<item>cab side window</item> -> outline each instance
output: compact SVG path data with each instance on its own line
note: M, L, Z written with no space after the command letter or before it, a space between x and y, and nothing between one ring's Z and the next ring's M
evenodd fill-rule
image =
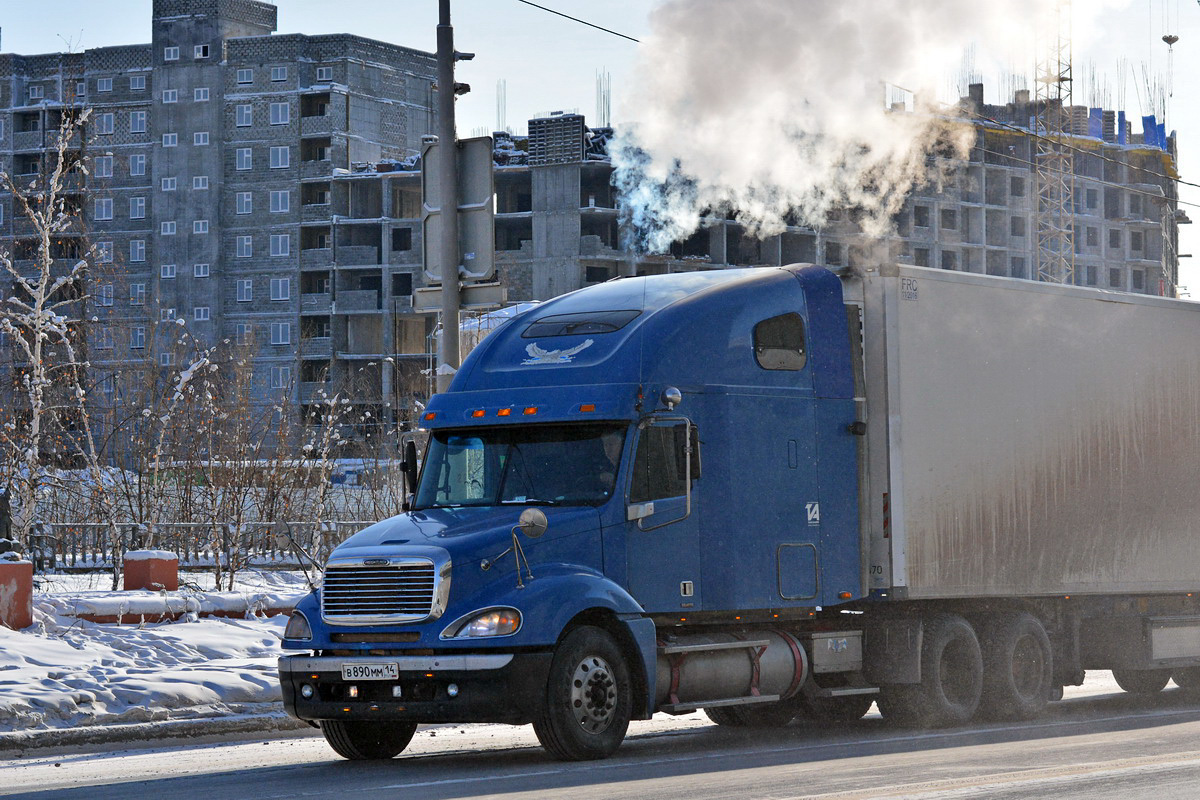
M768 370L798 371L804 368L806 361L806 349L804 323L803 319L799 314L791 312L764 320L756 325L753 332L753 343L756 361L761 368Z
M668 425L653 425L643 428L640 435L634 463L630 499L631 503L642 503L654 500L682 496L686 494L687 467L685 449L690 425L683 421Z

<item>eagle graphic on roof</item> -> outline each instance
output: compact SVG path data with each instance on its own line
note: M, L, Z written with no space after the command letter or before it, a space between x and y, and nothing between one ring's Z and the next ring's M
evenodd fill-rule
M546 350L533 343L527 344L526 351L531 358L522 361L522 365L559 364L568 363L572 361L575 355L593 344L594 340L589 338L580 344L572 348L556 350Z

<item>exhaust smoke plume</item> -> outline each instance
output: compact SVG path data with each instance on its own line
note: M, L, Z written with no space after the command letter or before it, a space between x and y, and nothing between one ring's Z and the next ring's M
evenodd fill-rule
M781 231L789 211L801 224L820 226L834 208L857 208L865 233L884 234L911 187L927 177L926 156L936 148L962 158L972 140L972 131L936 105L936 87L954 73L968 44L1011 50L1013 40L1032 44L1036 0L997 0L987 3L947 0L669 0L653 13L653 35L643 40L634 85L620 118L626 120L611 151L627 221L636 232L635 251L662 252L700 227L702 213L733 211L751 235L767 236ZM910 90L907 111L887 108L884 82Z

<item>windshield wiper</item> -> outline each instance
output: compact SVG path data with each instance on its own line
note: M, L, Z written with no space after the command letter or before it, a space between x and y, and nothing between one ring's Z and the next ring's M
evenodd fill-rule
M558 500L551 500L527 498L520 500L513 499L507 500L500 500L498 504L505 505L523 505L546 506L556 506L560 504Z

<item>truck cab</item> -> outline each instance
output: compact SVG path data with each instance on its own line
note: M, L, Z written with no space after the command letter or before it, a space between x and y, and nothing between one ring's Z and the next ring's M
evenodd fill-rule
M430 439L408 512L372 525L337 547L326 566L321 587L298 605L285 635L279 673L287 711L318 724L335 750L348 758L390 757L404 748L418 723L476 721L533 724L541 742L559 758L596 758L615 751L631 718L776 701L795 695L811 676L813 643L791 632L823 608L862 598L864 583L858 492L855 384L850 331L839 278L823 268L809 266L704 272L619 279L548 301L507 322L471 352L446 393L435 395L420 420Z

